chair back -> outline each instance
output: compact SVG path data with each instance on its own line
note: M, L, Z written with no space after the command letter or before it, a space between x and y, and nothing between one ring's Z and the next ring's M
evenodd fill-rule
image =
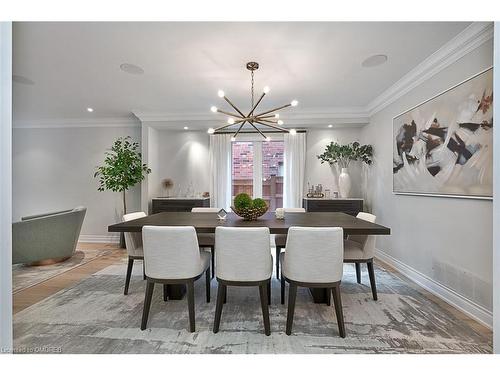
M222 208L206 207L193 207L191 211L193 213L218 213L221 209Z
M284 212L287 213L304 213L306 212L305 208L284 208Z
M343 229L339 227L290 227L288 231L285 256L283 266L283 274L288 278L294 281L316 283L333 283L341 280L343 271L343 258L344 252L343 233Z
M142 236L140 232L125 232L124 236L127 252L129 256L143 256L142 249ZM123 215L123 220L124 222L133 220L141 218L147 216L145 212L135 212Z
M203 270L195 228L191 226L144 226L142 230L145 270L146 276L157 279L186 279L195 277L201 274Z
M349 235L347 239L358 243L363 250L363 258L368 259L373 258L375 250L375 246L376 236L372 235ZM356 218L364 220L373 223L376 221L376 216L372 214L364 212L359 212Z
M272 272L272 261L270 245L270 233L269 228L265 227L245 228L221 227L217 227L215 232L216 260L216 274L217 278L229 281L260 281L270 279Z

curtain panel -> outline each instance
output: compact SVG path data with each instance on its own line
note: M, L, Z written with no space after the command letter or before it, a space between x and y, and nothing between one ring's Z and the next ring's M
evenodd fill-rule
M220 134L216 135L210 135L210 147L209 151L210 163L210 183L211 205L212 207L223 208L228 211L230 210L231 200L231 145L231 134Z
M284 189L283 206L286 208L295 208L302 207L302 201L304 193L305 164L306 152L306 133L298 133L294 135L288 134L284 134Z

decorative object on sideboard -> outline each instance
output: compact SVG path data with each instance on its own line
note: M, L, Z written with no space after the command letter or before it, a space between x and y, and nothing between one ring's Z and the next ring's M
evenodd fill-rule
M493 70L490 68L397 116L393 120L393 193L400 194L431 195L483 199L492 199L493 183Z
M267 212L268 208L267 204L262 198L258 198L252 199L247 193L241 193L236 196L234 200L234 204L231 208L237 215L241 217L245 220L250 221L257 220L257 218L263 215Z
M223 209L221 209L217 212L217 216L220 221L225 221L227 216L227 211L222 208Z
M170 197L170 189L173 188L174 184L172 179L168 178L167 178L162 181L163 188L164 187L166 190L166 197Z
M210 193L208 192L203 192L202 195L203 198L206 198L210 197Z
M351 161L356 161L360 160L368 165L372 164L373 149L371 145L361 145L357 142L350 143L345 145L341 145L336 142L331 142L326 148L323 154L316 156L323 163L327 162L331 165L338 164L341 169L341 172L339 176L339 184L340 196L343 198L348 198L351 186L351 180L348 171L348 167Z
M323 188L322 184L314 185L310 185L309 181L308 183L308 191L306 195L309 198L324 198Z
M275 213L276 220L277 219L283 220L285 216L285 209L283 208L276 208Z
M298 105L298 100L293 100L287 104L256 114L256 110L264 97L270 90L268 86L265 86L261 95L257 101L255 101L254 94L254 73L259 67L258 62L247 62L246 67L251 73L251 110L246 115L226 97L224 91L218 90L218 96L226 101L237 113L232 113L219 109L213 105L210 110L215 113L221 113L229 116L227 120L227 124L214 129L210 128L208 131L209 134L218 134L222 131L234 126L238 126L232 138L233 142L241 130L246 123L250 124L253 128L255 133L259 133L266 141L270 141L270 137L265 135L256 125L259 125L286 133L296 134L296 130L292 129L282 128L283 121L277 112L290 106L294 107Z

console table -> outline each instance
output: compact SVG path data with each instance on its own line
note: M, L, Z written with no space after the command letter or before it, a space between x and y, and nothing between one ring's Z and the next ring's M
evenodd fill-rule
M197 207L210 207L210 197L202 198L188 198L184 197L176 198L162 198L160 197L152 199L152 214L163 212L190 212L192 208Z
M320 198L303 198L303 208L305 208L307 212L342 212L350 215L355 216L360 212L363 211L363 199L357 198L334 198L330 199Z

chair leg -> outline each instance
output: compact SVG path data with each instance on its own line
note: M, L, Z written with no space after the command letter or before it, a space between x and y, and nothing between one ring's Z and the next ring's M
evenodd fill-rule
M225 292L226 286L220 283L218 285L216 307L214 323L213 332L216 333L219 331L221 317L222 311Z
M152 297L154 288L154 283L148 281L147 284L145 293L145 297L143 309L143 313L141 325L141 330L145 330L146 328L149 314Z
M361 274L360 263L355 263L356 275L357 283L360 284L361 284Z
M143 257L142 261L143 275L143 280L146 280L145 269L145 260Z
M295 305L297 290L297 285L292 282L293 283L289 283L289 287L288 308L287 316L286 329L286 333L287 335L291 335Z
M163 284L163 300L166 301L168 300L168 286L167 284Z
M129 257L128 262L126 277L125 287L124 291L124 295L128 295L129 286L130 282L134 259Z
M194 281L192 280L187 283L187 292L188 306L189 320L190 332L195 332L195 318L194 297Z
M281 304L283 305L285 302L285 280L282 273L281 274L281 280L280 278L281 284Z
M271 281L270 279L267 285L267 291L268 305L271 305Z
M331 300L332 292L332 288L328 288L326 289L327 297L327 303L326 301L327 306L331 306Z
M226 304L227 300L227 287L228 286L224 285L224 288L223 293L224 291L223 299L223 303Z
M372 259L367 262L367 266L369 275L372 292L373 298L376 302L377 298L378 300L377 293L376 285L375 276L373 264L373 259Z
M211 251L211 268L212 272L211 276L212 280L215 276L215 247L213 246L210 247Z
M275 255L276 255L275 259L276 269L276 278L279 279L280 277L280 259L281 247L276 246L276 250Z
M265 335L268 336L270 335L270 322L269 315L268 300L267 300L269 295L267 290L268 288L268 283L264 283L266 284L259 285L259 288L261 305L263 316L265 332Z
M345 335L345 330L343 312L341 298L340 285L337 285L332 289L335 308L336 315L338 324L339 332L340 337L345 338L346 334Z
M205 273L206 279L206 302L209 303L210 303L210 289L211 285L210 269L208 268Z

